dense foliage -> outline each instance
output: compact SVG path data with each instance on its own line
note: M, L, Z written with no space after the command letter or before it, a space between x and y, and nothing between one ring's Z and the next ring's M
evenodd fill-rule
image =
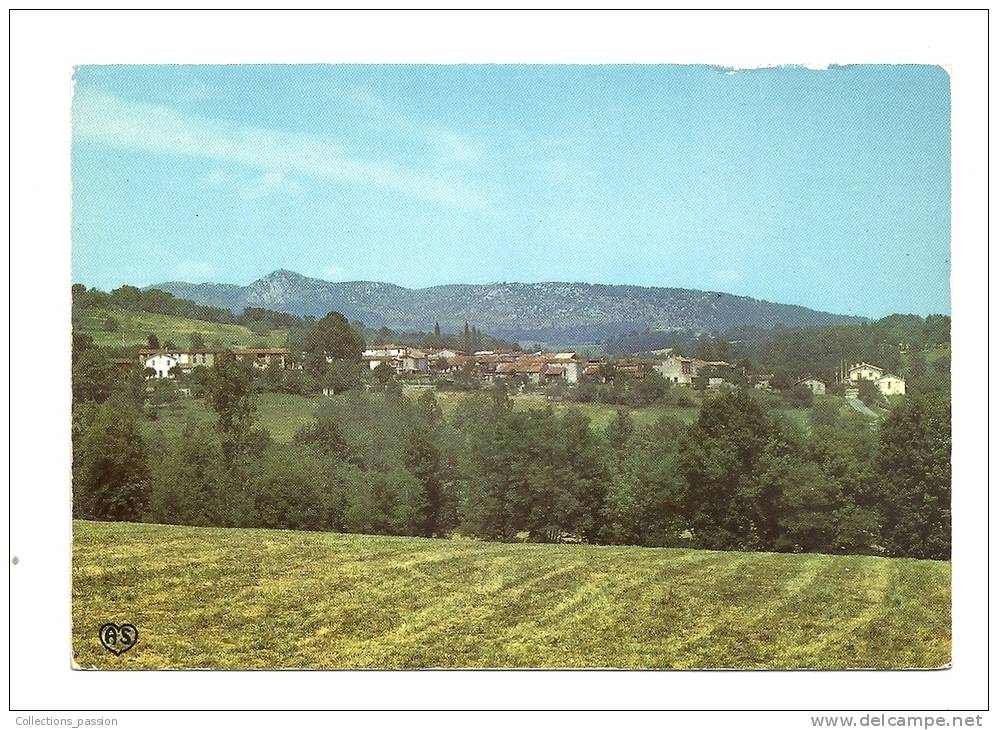
M944 558L949 556L949 403L941 393L914 395L892 409L877 433L866 420L833 398L816 401L809 430L784 420L764 407L762 397L739 390L706 398L692 426L669 417L638 427L624 410L605 428L594 428L580 411L517 410L503 385L464 396L446 419L432 391L409 399L393 381L366 391L358 387L327 401L287 445L274 442L254 424L253 381L237 363L228 361L202 372L204 394L216 415L213 427L193 423L171 442L145 442L137 425L138 409L125 384L118 384L104 401L80 398L74 410L74 512L85 518L430 536L458 533L493 540L571 541L742 550L855 553Z

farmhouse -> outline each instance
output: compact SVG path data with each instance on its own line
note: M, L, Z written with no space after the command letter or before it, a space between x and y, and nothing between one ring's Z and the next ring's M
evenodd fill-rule
M212 367L223 351L202 349L191 350L141 349L139 353L139 362L142 367L152 369L156 373L149 377L164 378L170 378L175 377L170 371L177 367L183 372L188 372L196 366Z
M553 358L548 360L549 368L561 368L561 374L557 377L560 377L568 383L578 383L581 379L584 365L578 358L575 352L564 352L560 353L556 353Z
M540 352L516 357L506 357L501 354L475 357L480 364L487 357L490 364L495 359L495 365L490 375L498 378L524 376L532 383L559 381L570 383L578 383L582 376L585 364L577 358L576 353L551 353ZM489 379L489 370L483 372L483 379Z
M265 368L272 364L277 364L283 369L287 368L290 357L290 351L285 348L239 348L231 351L237 361L248 362L257 368Z
M824 382L812 377L807 377L799 380L795 383L795 386L803 386L807 388L815 395L824 395L826 392L826 386Z
M390 344L373 347L362 352L362 360L368 363L369 368L373 370L383 364L393 369L397 375L404 375L429 372L429 363L426 353L408 346Z
M905 395L906 391L906 385L905 380L897 376L890 374L885 374L875 381L875 385L883 396L901 395Z
M876 381L885 374L882 368L864 362L855 365L848 370L848 379L853 382L858 382L862 380Z
M858 363L848 370L848 379L855 383L864 380L873 382L880 393L885 396L906 395L906 385L905 380L895 375L885 372L882 368L866 363Z
M702 361L677 355L672 355L654 365L654 369L667 380L674 384L688 387L692 385L693 379L697 377L700 369L705 363Z

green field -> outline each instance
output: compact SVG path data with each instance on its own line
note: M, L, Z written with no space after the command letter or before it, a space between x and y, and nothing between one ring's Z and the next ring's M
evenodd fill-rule
M74 324L74 331L91 336L96 345L111 347L146 345L149 334L156 334L161 344L171 339L179 348L189 347L191 332L200 332L208 346L264 346L281 347L286 344L287 330L273 330L267 335L259 335L242 325L220 323L145 312L106 308L87 308L80 312ZM105 322L110 317L117 322L118 329L112 332L104 331Z
M288 443L299 428L311 420L316 409L323 398L274 393L261 393L255 397L257 419L256 424L269 432L274 441ZM215 422L216 417L203 400L192 398L182 398L157 410L157 419L142 421L143 433L149 438L173 439L179 436L189 420L198 423L210 424Z
M514 407L518 409L552 408L560 415L570 409L586 414L595 428L605 428L621 409L627 411L638 425L651 424L664 415L675 417L688 425L697 419L698 407L684 408L668 405L655 405L642 408L629 408L603 404L552 402L537 394L525 394L514 396ZM312 418L317 408L327 398L274 393L262 393L256 396L257 425L268 431L275 441L287 444L298 429ZM181 399L158 409L156 419L143 421L143 431L150 438L174 438L180 435L189 419L199 423L213 423L215 418L203 401L198 399ZM469 397L466 393L433 391L445 416L450 418L461 399ZM806 427L810 410L789 408L775 410ZM406 395L415 398L421 391L417 389L406 389Z
M626 667L631 668L939 668L951 661L950 564L943 562L849 556L732 553L652 548L536 545L242 529L202 528L78 521L74 523L73 578L73 649L78 666L113 669L198 668ZM107 621L135 623L141 635L138 644L121 658L104 651L97 639L98 626Z

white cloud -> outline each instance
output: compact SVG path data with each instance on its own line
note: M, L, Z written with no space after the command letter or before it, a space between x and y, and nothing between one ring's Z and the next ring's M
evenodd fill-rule
M329 136L243 126L226 121L191 115L160 105L128 101L105 93L79 92L74 101L73 136L120 148L239 164L286 176L291 173L344 183L352 183L393 191L417 198L467 209L487 209L487 201L458 180L384 160L369 159L359 156Z
M183 260L178 263L174 270L175 275L182 279L199 279L203 280L215 273L215 268L210 262L191 260Z
M320 272L321 278L330 281L343 281L349 279L349 272L344 268L333 265L323 268Z
M730 284L738 281L743 277L740 271L732 269L724 269L720 270L714 271L712 275L715 280L724 284Z

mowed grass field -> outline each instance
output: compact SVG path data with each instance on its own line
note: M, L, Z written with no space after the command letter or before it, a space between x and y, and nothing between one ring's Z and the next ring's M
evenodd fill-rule
M284 347L287 337L287 330L272 330L268 335L259 335L242 325L220 323L138 311L129 311L113 308L87 308L82 311L75 326L77 332L89 335L96 345L109 347L141 345L146 346L149 334L156 334L161 344L171 339L178 347L185 348L189 346L191 333L200 331L209 347L218 342L222 347L237 346L259 346ZM111 332L104 331L105 323L109 317L117 322L118 329Z
M950 563L853 556L795 555L572 545L499 544L473 541L76 521L74 525L73 576L73 647L76 664L84 668L328 668L531 667L554 668L937 668L951 661ZM134 648L118 658L102 649L97 627L109 621L136 624L141 636Z

